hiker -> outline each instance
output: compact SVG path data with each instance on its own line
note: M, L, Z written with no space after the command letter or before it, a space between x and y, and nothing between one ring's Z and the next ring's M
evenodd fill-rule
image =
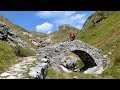
M70 33L70 41L73 41L75 38L75 34L74 33Z

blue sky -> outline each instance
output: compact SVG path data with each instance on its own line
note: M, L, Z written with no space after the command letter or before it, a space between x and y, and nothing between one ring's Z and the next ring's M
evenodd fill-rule
M19 25L28 30L40 32L45 33L55 32L53 31L57 30L58 26L62 25L63 24L69 24L77 28L81 29L85 21L91 14L95 12L96 11L0 11L0 15L1 15L5 17L14 23Z

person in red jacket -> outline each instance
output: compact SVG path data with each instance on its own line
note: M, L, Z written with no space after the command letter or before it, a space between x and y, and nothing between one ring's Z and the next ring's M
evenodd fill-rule
M75 34L71 32L70 35L70 41L73 41L75 38Z

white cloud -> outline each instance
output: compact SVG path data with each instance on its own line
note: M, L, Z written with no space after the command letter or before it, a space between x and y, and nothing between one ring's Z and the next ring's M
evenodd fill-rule
M75 11L39 11L38 13L37 11L37 16L38 16L43 19L49 22L52 22L50 23L46 23L48 22L41 24L43 25L40 25L36 26L36 31L39 31L47 33L53 32L52 28L53 30L53 25L54 23L54 27L59 26L65 24L69 24L77 28L81 29L84 22L85 22L87 14L86 13L82 13Z
M52 32L52 31L48 31L47 34L53 33Z
M42 18L48 18L57 17L61 17L70 16L76 13L76 11L38 11L36 15Z
M53 24L46 22L40 25L38 25L35 27L37 32L39 32L48 33L50 30L51 32L54 26Z

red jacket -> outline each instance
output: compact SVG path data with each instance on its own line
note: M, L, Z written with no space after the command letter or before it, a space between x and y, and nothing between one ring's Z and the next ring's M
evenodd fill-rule
M70 41L73 41L75 38L75 34L74 33L70 33Z

